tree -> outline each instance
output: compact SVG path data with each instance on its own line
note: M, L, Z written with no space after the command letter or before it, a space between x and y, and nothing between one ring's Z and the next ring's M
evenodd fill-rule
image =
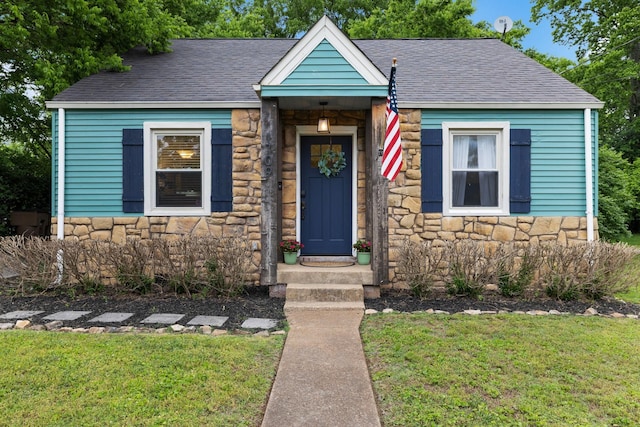
M554 41L577 46L578 63L576 67L565 72L564 76L606 103L601 115L601 133L603 141L621 152L628 159L632 160L640 156L640 3L636 0L535 0L532 10L532 18L536 23L545 17L551 19Z
M604 144L599 150L599 187L598 191L599 209L599 232L602 239L615 242L621 238L629 235L628 225L634 212L638 209L637 196L634 192L637 188L638 183L633 176L633 169L627 160L623 158L621 154Z
M381 38L459 38L498 37L491 23L484 21L474 24L469 17L475 10L472 4L472 0L406 0L390 0L386 4L376 7L369 16L352 22L347 29L349 37L370 39ZM503 41L521 50L521 41L529 31L521 21L516 21L512 30L505 34Z
M161 0L4 0L0 5L0 140L20 142L37 152L43 150L48 153L48 119L45 114L44 100L49 99L83 77L104 69L123 69L120 54L137 45L145 45L152 53L168 50L170 38L185 34L188 28L181 17L176 17L165 11Z
M35 156L23 146L18 144L4 145L0 144L0 236L8 235L12 233L9 221L11 212L17 210L48 212L50 204L50 194L51 176L50 161L42 156Z

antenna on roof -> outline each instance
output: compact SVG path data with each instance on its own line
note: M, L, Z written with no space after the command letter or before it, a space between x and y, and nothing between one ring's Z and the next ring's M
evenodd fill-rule
M497 18L494 22L494 27L496 31L502 34L502 39L504 39L505 34L512 29L513 25L513 23L512 19L507 16L502 16Z

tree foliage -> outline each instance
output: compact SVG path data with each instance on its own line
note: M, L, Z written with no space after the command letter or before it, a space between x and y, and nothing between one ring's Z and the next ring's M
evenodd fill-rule
M168 50L170 38L185 34L188 29L181 17L173 16L164 9L162 0L4 0L0 5L0 128L2 140L20 142L37 151L46 150L49 124L44 114L44 102L80 79L103 69L123 69L120 54L137 45L144 45L152 52Z
M475 10L472 0L390 0L384 4L377 6L370 15L353 22L345 29L351 37L372 39L381 38L449 38L495 37L498 35L489 23L485 22L474 24L469 18ZM520 48L520 41L529 31L520 20L514 24L514 29L505 35L505 42Z
M23 146L18 144L4 145L0 144L0 236L11 234L12 231L9 222L11 212L16 210L48 212L49 208L51 176L50 162L43 156L36 156Z
M617 149L628 159L632 160L640 156L640 3L636 0L536 0L532 9L532 18L537 22L546 17L550 19L555 41L577 47L578 65L562 74L606 103L601 115L601 133L603 142Z

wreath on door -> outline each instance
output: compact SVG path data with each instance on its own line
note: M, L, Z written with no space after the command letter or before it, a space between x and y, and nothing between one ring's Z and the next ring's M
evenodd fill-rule
M328 178L338 175L346 166L345 152L341 152L333 151L331 148L323 152L318 162L318 168L320 173L324 175Z

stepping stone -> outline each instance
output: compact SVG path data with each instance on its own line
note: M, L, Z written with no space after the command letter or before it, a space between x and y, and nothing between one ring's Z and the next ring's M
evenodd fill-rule
M92 312L90 311L63 311L55 313L42 318L45 320L53 320L68 321L75 320Z
M228 317L218 316L207 316L199 315L194 318L187 323L187 325L205 326L220 327L229 319Z
M135 314L133 313L109 312L107 312L88 321L90 322L97 322L112 323L110 322L116 323L121 322L133 316Z
M182 314L162 313L157 313L159 314L154 314L142 320L141 323L156 324L175 324L186 315Z
M45 312L43 311L15 311L0 315L1 320L2 319L23 319L36 315L37 315Z
M269 329L273 328L277 326L278 322L277 320L262 318L248 318L242 323L241 328L252 329Z

